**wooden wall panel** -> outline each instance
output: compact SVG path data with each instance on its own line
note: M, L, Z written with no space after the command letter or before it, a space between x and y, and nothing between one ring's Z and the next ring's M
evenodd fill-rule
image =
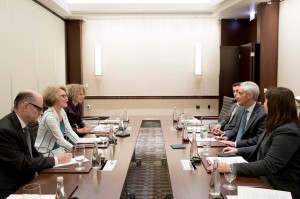
M265 3L261 3L258 7L258 14L260 19L260 23L258 23L258 29L260 29L260 86L259 84L261 93L263 93L264 88L268 88L271 86L277 86L277 82L278 60L278 37L279 15L279 3L273 3L269 5ZM260 94L260 100L262 101L264 100L264 96Z
M66 82L67 84L71 83L75 83L82 84L83 82L83 78L82 57L82 21L78 20L67 20L66 23L66 61L67 59L66 68Z

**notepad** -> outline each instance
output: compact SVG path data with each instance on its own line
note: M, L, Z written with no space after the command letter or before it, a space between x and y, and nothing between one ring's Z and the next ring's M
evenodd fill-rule
M170 146L174 149L185 149L185 145L181 144L173 144Z

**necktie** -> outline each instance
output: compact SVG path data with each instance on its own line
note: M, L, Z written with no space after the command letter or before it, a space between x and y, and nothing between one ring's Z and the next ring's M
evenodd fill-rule
M230 118L228 123L230 123L237 110L239 106L237 105L236 105L232 112L230 116Z
M244 133L244 132L246 125L247 115L248 111L246 109L245 112L243 114L241 122L239 128L236 138L236 141L240 141L242 136Z
M24 129L26 141L28 146L31 157L33 157L32 154L32 148L30 134L29 127L26 126Z

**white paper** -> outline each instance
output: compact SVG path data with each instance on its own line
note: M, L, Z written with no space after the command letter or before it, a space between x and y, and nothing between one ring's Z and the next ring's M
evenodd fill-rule
M94 143L96 140L96 142L100 142L103 141L99 138L81 138L75 142L77 143L75 144L87 144Z
M183 170L195 170L190 160L180 160Z
M208 157L206 158L209 164L213 164L214 159L218 159L219 162L224 162L229 159L232 159L236 161L236 163L247 163L247 162L243 157L239 156L235 156L233 157Z
M92 132L107 133L109 133L110 129L110 125L108 124L100 124L97 126L93 129L92 128ZM119 125L113 125L114 132L115 132L119 129ZM127 130L131 130L132 128L131 126L127 126L126 129Z
M173 131L177 131L177 130L174 126L170 126L170 130Z
M92 131L93 132L101 132L108 133L110 130L110 126L107 124L99 124L99 125L95 127Z
M10 196L5 199L23 199L23 194L11 194ZM41 199L54 199L55 197L55 195L41 195Z
M107 161L103 169L101 170L104 171L112 171L114 168L117 162L117 160L107 160Z
M201 142L202 141L203 142L204 141L208 142L206 141L213 141L211 142L216 141L218 141L216 139L212 138L204 138L204 139L199 136L196 135L196 140L197 142ZM192 138L188 138L190 139L191 142L192 140Z
M292 199L291 193L290 192L275 190L270 189L258 188L243 186L238 186L238 199ZM230 198L226 197L229 199L233 199L232 197ZM234 199L236 199L235 197Z
M74 159L76 158L71 158L71 161L67 163L62 164L58 164L52 167L54 168L68 165L77 164L78 164L76 160ZM89 161L86 157L85 160L82 162L86 162Z

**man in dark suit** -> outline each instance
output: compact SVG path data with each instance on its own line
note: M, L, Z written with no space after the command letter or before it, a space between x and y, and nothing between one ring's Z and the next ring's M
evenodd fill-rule
M51 157L47 158L38 153L30 139L30 134L27 125L36 121L38 117L42 114L43 99L40 93L30 89L28 89L19 93L14 100L14 107L12 112L4 117L0 121L0 199L3 199L13 193L25 184L30 182L34 177L38 173L47 167L51 167L59 163L68 163L73 155L69 153L62 154L56 157Z
M262 133L264 128L263 123L266 117L266 114L263 106L259 103L257 101L259 94L259 87L253 82L248 81L241 83L238 93L237 98L239 105L245 107L242 115L239 119L239 124L233 129L229 131L226 131L222 137L216 137L216 139L220 139L224 143L230 146L240 147L251 146L256 144L259 138Z
M212 133L215 135L220 135L224 132L221 131L226 131L231 130L236 126L240 116L243 109L243 107L239 106L239 105L236 101L231 107L226 117L216 125L215 126L212 130ZM237 96L240 85L240 82L237 82L232 85L232 88L234 99L237 100Z

